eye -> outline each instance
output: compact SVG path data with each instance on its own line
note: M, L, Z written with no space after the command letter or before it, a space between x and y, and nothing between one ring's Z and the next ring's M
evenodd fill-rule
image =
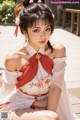
M33 32L38 33L39 31L39 29L35 29L34 31L33 29Z
M46 31L51 31L51 28L46 28Z

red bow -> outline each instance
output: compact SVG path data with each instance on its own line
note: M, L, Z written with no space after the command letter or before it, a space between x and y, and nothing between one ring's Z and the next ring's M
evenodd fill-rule
M23 7L23 4L21 3L17 5L16 5L14 9L14 14L16 18L19 16L19 13ZM16 26L14 34L17 38L18 32L18 30L19 24L16 24Z
M23 7L23 4L21 2L20 4L16 5L14 9L14 14L16 17L20 14L19 13Z
M41 64L46 72L52 75L53 64L53 60L51 59L47 56L40 53L37 53L33 55L29 60L20 70L20 72L24 73L16 79L19 81L17 82L16 87L18 88L23 86L29 82L36 76L38 69L38 62L40 61Z

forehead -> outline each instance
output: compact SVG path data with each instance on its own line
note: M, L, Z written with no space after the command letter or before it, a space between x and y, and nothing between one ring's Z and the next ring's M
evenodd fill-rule
M38 20L34 21L32 27L41 26L39 27L43 26L47 26L50 25L49 21L47 20L43 20L45 19L41 20L42 19Z

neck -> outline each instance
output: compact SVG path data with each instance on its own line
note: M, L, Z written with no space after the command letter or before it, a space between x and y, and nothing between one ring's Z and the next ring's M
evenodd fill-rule
M29 43L30 45L37 53L40 49L41 48L35 45L30 42Z

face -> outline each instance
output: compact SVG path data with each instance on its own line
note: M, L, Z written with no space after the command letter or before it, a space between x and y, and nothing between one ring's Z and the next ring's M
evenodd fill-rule
M36 22L37 23L32 26L33 27L28 27L27 31L28 41L33 48L37 51L42 47L44 47L47 43L51 35L51 27L48 21L47 23L45 20L40 20Z

